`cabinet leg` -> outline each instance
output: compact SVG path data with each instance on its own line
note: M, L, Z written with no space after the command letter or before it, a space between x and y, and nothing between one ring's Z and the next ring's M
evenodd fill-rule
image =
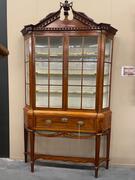
M34 131L31 131L30 134L30 152L31 166L31 172L34 172L34 160L35 162L34 153L35 139L35 135Z
M99 177L98 176L98 172L100 159L100 142L101 134L96 134L95 148L95 178Z
M109 162L110 148L110 138L111 130L109 129L106 136L107 141L106 145L107 143L106 148L106 169L110 168L109 167Z
M26 128L24 128L24 154L25 158L25 162L26 164L28 160L27 159L28 144L28 132Z

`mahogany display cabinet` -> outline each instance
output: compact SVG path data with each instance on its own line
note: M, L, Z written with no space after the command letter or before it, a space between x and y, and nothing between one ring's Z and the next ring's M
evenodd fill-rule
M113 40L117 30L109 24L101 23L96 23L89 17L83 13L75 11L72 6L73 4L66 1L64 3L60 3L60 10L51 13L35 25L26 25L22 31L25 43L25 80L26 104L24 108L24 128L25 150L25 162L27 162L27 156L30 155L31 171L34 172L34 162L38 159L71 161L76 162L89 163L93 163L95 168L95 177L98 177L98 170L101 163L105 162L107 169L109 164L110 135L111 125L110 95L111 85L112 54ZM53 138L55 137L87 139L94 136L95 140L95 156L90 158L79 157L59 156L44 154L39 154L35 152L35 135ZM101 136L105 136L107 141L106 146L106 152L104 156L100 158L100 152ZM61 21L61 10L64 10L64 19ZM70 21L69 17L69 11L72 13L73 17ZM30 137L30 148L28 151L28 137Z

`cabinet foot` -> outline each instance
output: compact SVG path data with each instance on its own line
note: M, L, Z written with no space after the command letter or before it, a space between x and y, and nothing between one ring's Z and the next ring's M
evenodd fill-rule
M111 130L109 129L106 136L107 143L106 148L106 169L110 168L109 167L109 161L110 147L110 136Z
M95 178L99 177L98 176L98 172L100 161L100 139L102 134L96 134L96 138L95 136L96 140L95 145Z
M27 156L28 142L28 133L26 128L24 128L24 153L25 163L29 162L28 161Z
M95 168L95 178L98 178L98 169L100 168L96 167Z
M31 166L31 172L34 172L34 168L35 154L34 150L35 140L35 133L36 132L32 131L30 133L30 152Z
M26 151L24 157L25 155L24 159L24 162L27 163L28 161L27 154Z
M34 170L34 162L31 162L31 171L33 174Z
M106 163L106 169L109 169L109 160L107 160Z

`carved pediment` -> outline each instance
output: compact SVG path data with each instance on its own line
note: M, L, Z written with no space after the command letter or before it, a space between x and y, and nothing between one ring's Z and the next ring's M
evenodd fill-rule
M101 30L105 30L113 34L115 34L117 30L114 28L109 24L101 23L99 24L95 23L93 19L92 19L82 12L78 12L72 9L72 3L65 4L61 3L61 6L59 10L55 12L53 12L49 14L43 19L38 23L35 25L26 25L22 31L23 35L30 33L34 31L78 31ZM64 10L65 19L64 20L60 20L61 9L63 8ZM73 19L71 20L68 19L68 11L71 10L73 14ZM68 2L66 1L65 1L66 3Z

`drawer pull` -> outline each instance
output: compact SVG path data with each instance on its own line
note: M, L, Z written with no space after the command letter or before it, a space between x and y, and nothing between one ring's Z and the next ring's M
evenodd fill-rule
M61 122L66 123L68 122L68 118L64 117L65 118L61 118Z
M49 125L50 124L52 123L52 120L48 119L44 122Z
M79 121L77 123L79 126L83 126L84 125L84 121Z

